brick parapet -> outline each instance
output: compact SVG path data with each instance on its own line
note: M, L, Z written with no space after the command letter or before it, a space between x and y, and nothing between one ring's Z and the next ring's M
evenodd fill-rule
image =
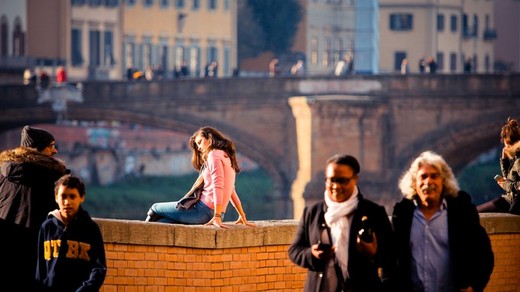
M494 270L485 292L519 291L520 283L520 216L508 214L484 213L480 215L482 224L486 229L490 237L494 253L495 263Z
M109 271L102 291L301 291L306 277L306 270L295 265L287 258L287 249L295 234L298 222L294 220L256 221L257 227L251 228L226 222L231 228L221 229L210 226L165 224L128 220L100 219L96 218L104 237ZM485 291L515 291L520 285L518 276L520 272L520 216L506 214L481 214L481 221L490 236L495 256L495 270Z

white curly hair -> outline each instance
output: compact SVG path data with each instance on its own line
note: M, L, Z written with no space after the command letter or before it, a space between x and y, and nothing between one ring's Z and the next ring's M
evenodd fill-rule
M460 189L457 181L450 166L446 162L439 154L431 151L425 151L418 156L412 163L410 167L402 176L399 182L399 187L403 195L408 199L413 199L417 194L415 185L418 171L423 165L428 165L432 166L438 170L443 180L443 194L446 196L456 197Z

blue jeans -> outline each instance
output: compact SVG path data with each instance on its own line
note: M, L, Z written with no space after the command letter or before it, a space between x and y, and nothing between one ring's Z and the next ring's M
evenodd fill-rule
M156 203L152 205L151 210L157 215L161 217L157 222L170 223L193 224L204 224L208 222L212 219L214 214L213 210L209 208L206 204L199 200L194 206L187 210L181 209L176 208L178 202L166 202Z

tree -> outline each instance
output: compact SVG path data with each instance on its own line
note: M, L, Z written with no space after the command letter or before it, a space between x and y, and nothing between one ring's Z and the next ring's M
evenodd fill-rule
M255 57L265 50L266 46L265 41L265 35L263 30L254 19L253 13L251 8L248 4L248 1L240 0L237 5L238 19L237 31L238 51L238 58L241 59Z
M298 0L248 0L238 6L238 23L239 55L244 57L249 56L255 56L266 51L271 51L277 55L286 53L292 48L298 25L302 17L302 9Z

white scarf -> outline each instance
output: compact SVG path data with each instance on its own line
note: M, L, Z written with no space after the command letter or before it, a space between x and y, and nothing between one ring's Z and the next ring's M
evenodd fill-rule
M335 254L343 274L344 279L348 279L348 253L349 245L350 223L350 215L356 210L358 203L358 194L359 192L357 186L356 186L351 197L347 200L343 202L336 202L331 199L327 190L324 195L325 201L328 208L324 215L326 223L330 228L333 245L336 246Z

